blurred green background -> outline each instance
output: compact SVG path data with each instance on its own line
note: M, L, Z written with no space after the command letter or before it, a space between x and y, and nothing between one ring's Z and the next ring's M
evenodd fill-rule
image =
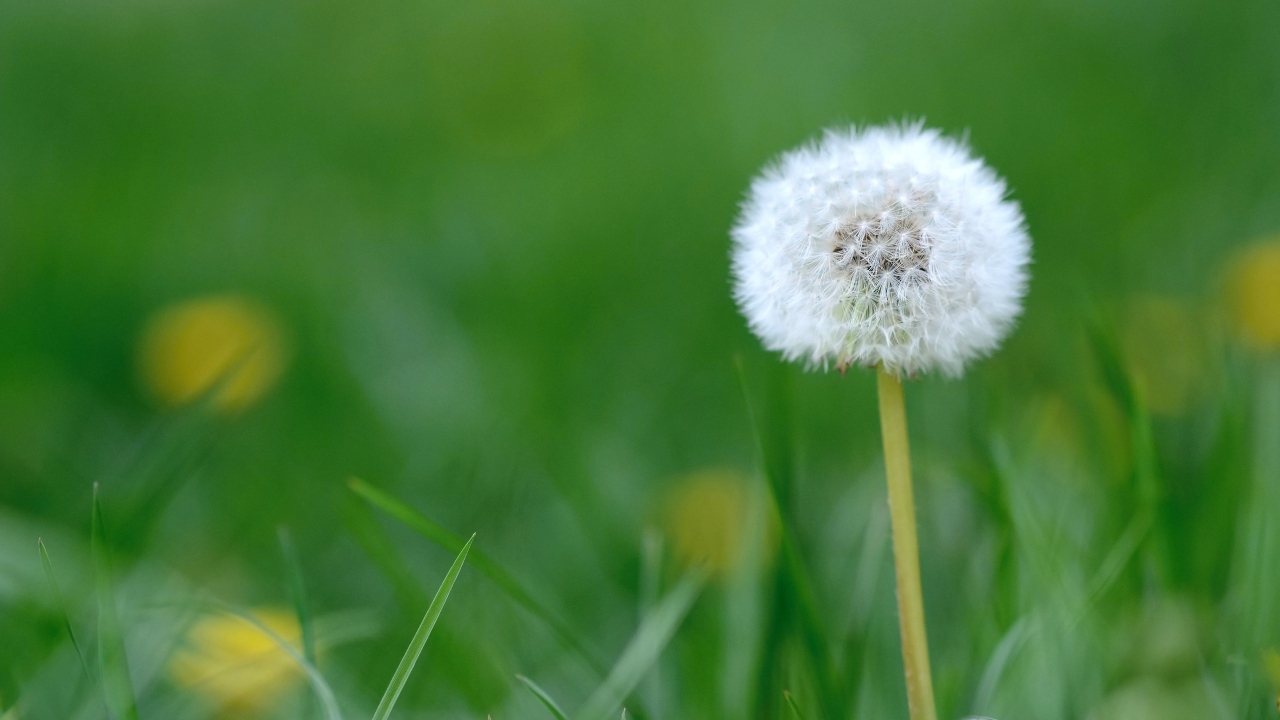
M905 717L873 378L784 367L748 334L729 297L727 232L749 179L768 159L834 125L920 119L968 142L1007 178L1035 239L1033 279L1022 323L1001 351L957 382L926 378L907 387L920 510L926 598L941 715L1010 718L1273 718L1280 643L1280 377L1274 357L1236 341L1230 297L1232 253L1280 228L1280 6L1273 2L710 2L207 0L4 0L0 5L0 712L3 718L104 716L78 666L35 548L44 537L80 636L93 638L96 614L88 558L92 483L100 484L141 717L317 717L300 682L272 684L270 704L235 708L168 671L194 616L174 608L203 593L251 608L291 606L276 528L291 529L311 610L336 630L320 664L350 717L368 716L451 558L449 554L354 497L345 482L356 475L478 544L591 648L592 662L468 566L398 707L400 717L535 718L546 712L513 676L529 675L569 709L581 705L634 631L644 608L681 576L682 526L728 522L761 531L727 578L713 578L627 707L646 719L789 717L781 692L790 689L809 718ZM240 297L279 335L280 376L232 412L207 401L165 403L149 386L139 348L155 313L204 297ZM680 495L692 474L713 490Z

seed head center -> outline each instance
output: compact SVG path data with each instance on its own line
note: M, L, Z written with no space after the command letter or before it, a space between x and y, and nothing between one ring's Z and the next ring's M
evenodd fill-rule
M931 244L925 231L926 219L919 213L903 212L899 207L875 214L859 215L835 232L833 253L836 266L850 273L857 279L868 280L875 284L913 284L923 282L929 277Z

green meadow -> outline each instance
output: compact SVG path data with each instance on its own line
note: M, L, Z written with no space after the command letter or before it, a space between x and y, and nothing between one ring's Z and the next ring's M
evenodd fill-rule
M1280 715L1280 4L1263 0L722 2L531 0L0 0L0 720L462 719L491 720L882 720L908 717L874 371L809 370L761 349L732 300L728 234L752 177L776 156L835 127L921 120L967 143L1006 179L1034 240L1030 290L1016 328L1000 349L955 380L929 374L906 383L924 596L938 716L950 720L1260 720Z

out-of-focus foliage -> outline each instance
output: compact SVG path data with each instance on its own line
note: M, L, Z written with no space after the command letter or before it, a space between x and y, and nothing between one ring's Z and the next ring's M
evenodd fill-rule
M1036 242L1027 309L1009 343L958 381L925 378L907 387L933 669L941 715L1007 718L1276 717L1272 656L1280 647L1280 402L1274 236L1280 229L1280 5L1262 0L808 3L300 0L8 0L0 4L0 717L103 718L97 682L85 678L40 565L36 538L46 541L75 631L93 658L97 613L89 548L91 483L99 482L131 679L143 720L237 716L169 671L201 626L200 602L290 607L296 569L317 624L318 665L346 717L369 717L453 556L351 495L344 480L357 475L465 538L546 612L532 614L486 574L464 570L395 711L408 717L536 718L547 709L514 676L523 673L572 714L591 698L640 626L685 577L689 538L726 539L711 523L743 517L742 558L708 584L626 703L629 718L788 718L787 689L807 718L905 717L873 378L804 372L760 351L729 298L727 233L748 180L768 159L833 124L918 118L969 141L1009 182ZM681 480L706 468L735 468L735 490L696 493L697 512L671 514ZM272 684L269 715L313 718L322 706L303 682ZM290 527L298 563L280 557L278 526Z
M1170 296L1140 295L1131 298L1124 309L1119 333L1136 390L1141 393L1151 412L1158 416L1180 416L1190 411L1210 390L1211 384L1220 377L1211 330L1211 315L1203 303Z

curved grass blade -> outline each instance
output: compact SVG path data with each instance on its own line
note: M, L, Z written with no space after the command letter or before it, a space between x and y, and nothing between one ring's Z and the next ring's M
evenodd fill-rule
M299 653L296 647L248 611L225 602L214 600L206 600L202 603L214 609L233 615L252 625L275 643L283 651L293 659L305 672L324 710L326 720L343 720L332 689L315 666Z
M305 658L313 665L317 664L315 633L307 602L300 564L288 528L282 525L277 529L282 555L285 561L286 577L299 624Z
M530 691L540 700L556 720L569 720L567 715L551 697L546 692L530 679L525 676L517 674L516 677L527 686Z
M1013 624L997 644L982 674L974 700L974 712L984 710L993 704L999 683L1008 665L1022 645L1035 631L1035 621L1028 616L1023 616Z
M361 549L390 582L397 601L403 609L426 607L429 603L429 599L397 549L373 514L372 508L365 502L353 494L349 502L344 503L344 525Z
M642 622L615 665L600 687L591 695L576 716L581 720L604 720L613 714L643 679L669 642L701 591L705 583L705 573L693 572L685 576Z
M475 538L474 533L461 549L426 612L399 665L395 671L373 716L373 720L387 720L441 613L466 559Z
M1153 524L1153 517L1144 509L1137 513L1108 553L1089 583L1087 606L1080 609L1081 613L1099 600L1121 575L1141 546Z
M783 695L787 703L796 719L797 720L806 720L805 716L799 708L790 691L783 691Z
M566 645L578 653L593 668L603 676L604 665L568 625L538 601L504 568L477 548L472 551L471 563L474 568L504 591L511 599L547 624ZM430 541L450 552L458 553L464 544L462 538L419 512L397 498L376 488L357 478L350 478L347 485L352 492L371 505L387 513Z
M45 545L42 539L38 539L38 545L44 572L62 616L65 628L87 679L92 683L93 677L88 662L81 646L77 639L72 626L67 606L58 583Z
M107 707L118 720L138 720L137 705L130 677L124 640L116 608L109 549L101 509L98 486L95 482L93 492L91 546L99 613L98 622L98 650L100 678Z

